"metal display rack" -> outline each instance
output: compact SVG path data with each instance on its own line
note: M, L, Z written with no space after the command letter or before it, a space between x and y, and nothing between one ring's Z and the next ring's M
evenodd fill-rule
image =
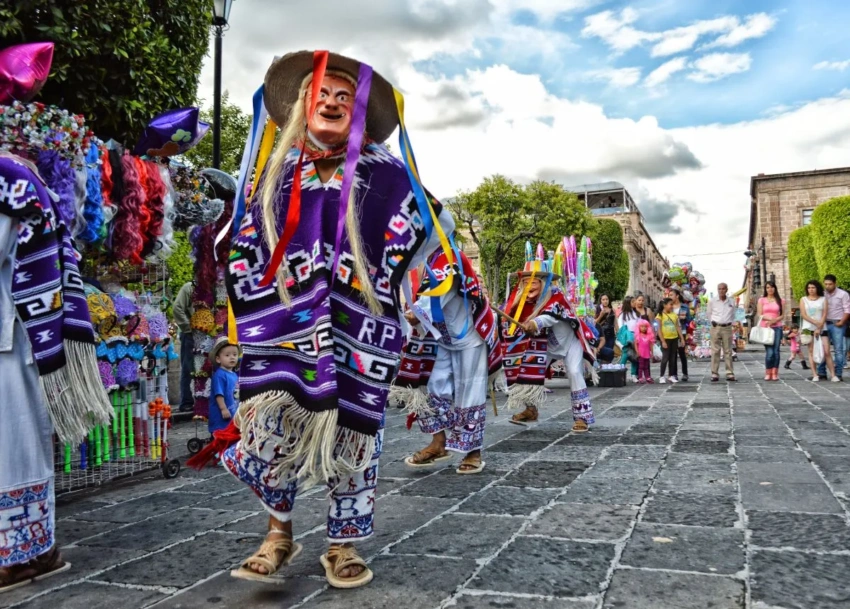
M161 468L165 478L175 478L180 472L180 461L168 457L168 433L171 421L171 409L168 403L168 359L160 352L154 352L154 345L148 345L144 357L139 363L139 381L132 386L111 392L110 398L115 414L110 425L99 426L91 431L85 441L76 446L63 444L54 439L54 457L55 487L57 492L67 492L101 485L110 481ZM83 270L88 276L99 277L109 274L115 277L125 286L136 285L146 292L137 299L140 306L153 305L163 310L168 304L165 291L166 269L165 264L149 264L141 269L127 266L104 269L95 263L87 263Z

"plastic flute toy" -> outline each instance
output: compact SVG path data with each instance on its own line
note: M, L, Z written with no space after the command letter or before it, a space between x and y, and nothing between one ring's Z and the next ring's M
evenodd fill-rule
M100 427L103 437L103 462L109 462L111 457L110 434L110 428L107 424Z
M72 446L69 444L64 444L64 473L70 474L72 469Z
M126 443L129 455L130 457L135 456L134 434L133 429L133 408L132 391L125 391L125 407L127 423L127 434Z

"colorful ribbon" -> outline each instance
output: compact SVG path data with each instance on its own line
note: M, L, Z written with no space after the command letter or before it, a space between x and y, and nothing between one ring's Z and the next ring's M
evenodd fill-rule
M342 237L350 194L353 184L361 149L365 134L366 117L373 73L372 67L361 62L359 72L347 148L343 175L340 192L340 198L337 227L335 239L334 254L330 284L332 285L337 273L339 263ZM369 281L368 277L362 280Z
M430 237L432 231L436 230L443 250L446 254L450 267L450 273L438 286L420 294L424 296L439 296L447 294L453 285L453 253L447 237L440 224L436 213L421 183L417 166L404 120L404 96L395 88L394 92L399 118L399 143L413 191L426 232L426 236Z
M268 268L259 283L259 287L268 287L273 281L277 270L282 262L286 249L300 222L302 172L305 149L302 147L295 170L286 219L282 235L272 255ZM312 117L315 113L318 98L327 67L328 57L328 51L315 51L313 59L313 72L312 95L308 116Z

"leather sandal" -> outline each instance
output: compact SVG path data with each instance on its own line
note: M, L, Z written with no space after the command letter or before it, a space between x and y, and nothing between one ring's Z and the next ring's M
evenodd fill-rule
M46 579L70 569L71 564L62 560L61 555L55 544L48 552L22 564L0 569L0 593L7 592L27 585L34 582Z
M538 410L530 407L528 407L523 411L516 414L509 421L514 424L524 426L529 423L533 423L538 421L539 414Z
M406 458L404 462L408 466L416 468L429 467L439 462L451 459L451 455L444 449L438 449L430 446L421 450Z
M328 552L320 557L320 561L325 570L326 579L332 587L343 589L349 589L361 587L372 581L374 575L365 562L359 555L354 547L349 545L343 546L334 545L329 548ZM362 571L358 575L343 578L339 575L344 569L354 566L363 567Z
M303 545L294 542L292 538L270 539L266 538L259 549L251 556L243 561L239 568L231 571L231 577L253 581L261 581L278 580L272 576L284 566L288 566L303 550ZM251 565L261 566L266 569L267 573L260 573L252 569Z
M480 454L476 457L471 457L468 455L464 458L459 466L456 470L456 474L465 475L477 474L483 471L486 464L481 458Z
M572 428L572 431L576 433L584 433L589 431L589 427L586 421L580 419L576 419Z

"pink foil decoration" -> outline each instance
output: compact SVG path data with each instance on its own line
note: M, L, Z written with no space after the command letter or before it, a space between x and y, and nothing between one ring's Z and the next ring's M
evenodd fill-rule
M0 51L0 105L7 105L16 100L28 103L41 89L48 77L52 62L54 46L53 42L39 42L12 46Z

